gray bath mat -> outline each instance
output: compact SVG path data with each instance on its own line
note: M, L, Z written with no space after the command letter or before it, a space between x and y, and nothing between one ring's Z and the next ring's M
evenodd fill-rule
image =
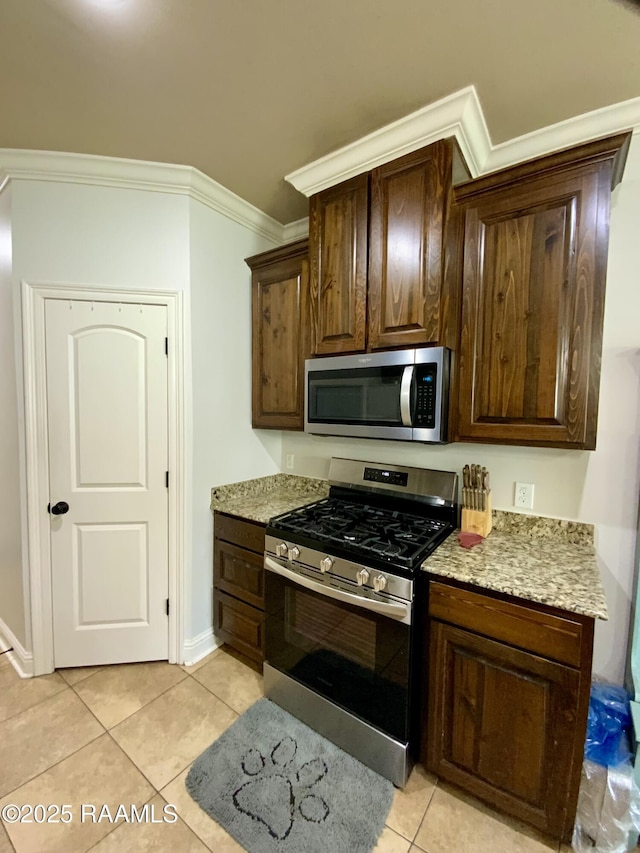
M382 830L393 798L393 785L267 699L258 701L195 761L186 777L186 788L193 799L250 853L366 853L373 849Z

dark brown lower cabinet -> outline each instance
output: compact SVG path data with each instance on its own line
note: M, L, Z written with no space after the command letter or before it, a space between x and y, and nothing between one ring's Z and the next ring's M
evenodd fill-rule
M510 597L480 593L465 587L430 581L428 640L429 649L428 708L422 746L422 762L434 773L493 806L558 839L570 840L575 816L587 721L594 620L543 606L523 604Z
M263 562L265 525L245 520L218 512L214 512L214 630L217 637L253 661L258 669L263 661L264 593L263 589L264 573Z

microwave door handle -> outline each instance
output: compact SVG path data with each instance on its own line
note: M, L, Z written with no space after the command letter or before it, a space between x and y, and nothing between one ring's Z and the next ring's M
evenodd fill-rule
M410 427L412 426L411 400L413 380L415 365L409 365L404 368L401 382L400 399L400 406L401 418L403 426Z
M300 586L327 597L387 616L407 624L411 622L410 610L407 605L382 602L351 593L329 586L297 573L288 568L281 565L270 556L264 555L264 568L287 579Z

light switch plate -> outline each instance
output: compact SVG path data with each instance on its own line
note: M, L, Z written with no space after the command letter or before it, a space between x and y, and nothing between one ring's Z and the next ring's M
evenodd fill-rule
M291 470L294 468L295 458L294 454L290 453L287 453L285 462L286 466L287 469Z

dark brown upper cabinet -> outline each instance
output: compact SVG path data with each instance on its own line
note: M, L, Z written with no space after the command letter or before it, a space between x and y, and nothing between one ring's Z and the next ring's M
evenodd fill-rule
M368 216L368 175L363 174L313 196L310 202L310 221L309 252L311 287L311 307L314 330L314 352L321 355L365 350L366 333L367 220Z
M315 331L315 353L319 355L429 344L441 344L455 347L457 308L455 277L447 265L447 247L455 235L455 226L451 223L453 171L469 177L455 141L447 138L313 196L310 205L310 267L312 313Z
M462 313L459 361L459 406L456 440L595 449L611 188L620 180L630 136L623 134L544 157L461 185L454 190L464 219Z
M252 270L252 423L254 428L266 428L302 430L304 425L304 361L310 354L310 325L308 298L309 285L308 272L308 242L306 239L245 259Z

